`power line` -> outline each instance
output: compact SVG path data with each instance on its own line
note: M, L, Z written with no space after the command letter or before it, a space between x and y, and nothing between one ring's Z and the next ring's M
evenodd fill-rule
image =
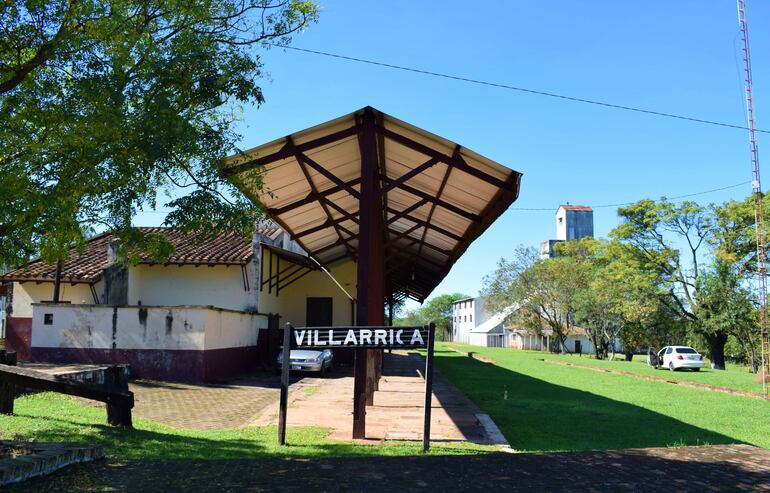
M745 126L727 123L641 108L576 97L555 93L531 89L459 76L392 64L383 62L304 48L272 43L265 43L269 46L340 59L426 75L515 91L536 95L582 103L622 110L675 119L710 125L743 130L748 130ZM770 130L757 129L756 132L770 133Z
M732 185L691 193L669 197L665 197L669 200L675 200L726 190L735 188L752 183L749 180ZM525 208L513 207L509 210L526 211L553 211L557 208L551 207ZM595 209L602 208L620 207L630 205L636 202L626 202L622 203L606 204L590 206ZM166 214L173 211L167 210L156 210L154 211L139 211L140 213L149 214Z
M751 183L751 181L746 181L732 185L713 189L697 192L675 196L665 198L669 200L674 200L696 196L735 188L746 185ZM512 207L510 210L523 211L553 211L557 208L551 207L525 208ZM626 202L624 203L606 204L591 206L593 209L604 208L610 208L626 206L636 202Z

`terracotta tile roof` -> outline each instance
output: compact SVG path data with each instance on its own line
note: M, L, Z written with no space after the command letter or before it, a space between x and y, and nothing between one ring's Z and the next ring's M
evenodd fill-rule
M165 263L178 265L193 264L244 265L251 259L253 253L251 239L233 233L221 235L197 244L194 237L172 228L156 227L141 227L142 232L165 234L175 247L175 251ZM76 249L71 249L62 269L61 279L65 282L96 282L101 278L103 269L109 265L108 248L114 237L110 234L103 234L89 240L82 253L78 254ZM52 281L55 276L55 265L46 263L40 260L33 260L25 266L11 271L0 277L0 281ZM257 232L270 237L277 236L281 229L271 224L258 227ZM140 263L152 264L151 259L142 259Z
M560 208L562 208L566 210L577 211L592 211L592 208L589 206L564 204L566 205L560 205Z

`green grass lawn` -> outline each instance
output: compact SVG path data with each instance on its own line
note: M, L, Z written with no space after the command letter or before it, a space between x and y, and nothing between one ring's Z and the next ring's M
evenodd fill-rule
M762 383L754 381L755 374L751 373L748 367L737 365L728 365L725 371L712 370L706 361L706 367L697 372L686 370L672 372L666 369L653 370L646 363L646 355L636 355L632 361L628 362L624 360L622 356L614 361L598 360L591 356L587 355L582 356L571 354L562 355L541 353L545 359L560 360L576 364L593 366L604 368L629 371L644 375L661 377L671 380L684 381L750 391L758 393L763 392Z
M148 420L134 418L134 429L117 428L106 426L106 411L102 408L86 406L67 396L51 393L35 393L21 396L15 401L15 416L0 415L0 439L10 439L101 444L110 458L117 459L138 458L167 459L171 458L210 459L278 457L329 457L387 455L416 455L421 453L421 442L387 442L384 446L327 440L329 431L321 428L288 428L287 433L288 446L282 447L277 444L277 430L275 426L261 427L248 427L217 431L197 431L177 429ZM431 453L447 455L492 452L496 448L466 444L432 444Z
M436 367L493 419L514 448L519 451L551 451L735 443L748 443L770 449L770 402L756 399L644 380L633 377L547 363L542 359L551 356L544 353L472 346L453 343L439 343L436 350ZM495 364L478 361L449 350L448 345L495 359ZM615 362L618 366L628 365L646 371L637 363ZM711 372L703 372L706 378L712 377ZM670 376L661 370L661 376Z

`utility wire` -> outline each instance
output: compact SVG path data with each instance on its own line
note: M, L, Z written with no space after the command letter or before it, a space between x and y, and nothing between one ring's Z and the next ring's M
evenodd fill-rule
M664 197L668 200L674 200L706 194L735 188L746 185L751 183L751 181L746 181L732 185L698 192L692 193L669 197ZM552 211L557 210L553 207L525 208L511 207L510 210L525 211ZM609 208L627 206L636 202L626 202L624 203L607 204L591 206L593 209L604 208Z
M486 81L409 67L322 51L274 43L264 43L268 46L356 62L426 75L515 91L536 95L582 103L657 116L717 126L743 130L748 130L746 126L727 123L641 108L570 96L549 92L536 90L504 84ZM770 133L770 130L757 129L756 132Z
M691 193L669 197L665 197L669 200L674 200L696 196L735 188L746 185L751 183L751 181L745 181L732 185ZM552 211L557 210L553 207L524 208L512 207L508 210L527 211ZM623 202L625 203L606 204L591 206L593 209L602 208L621 207L633 204L634 202ZM173 211L169 210L155 210L153 211L139 211L140 213L149 214L166 214Z

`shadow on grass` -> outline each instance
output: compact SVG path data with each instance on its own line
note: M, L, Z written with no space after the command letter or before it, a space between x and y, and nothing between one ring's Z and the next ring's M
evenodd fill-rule
M137 420L135 428L121 428L87 421L53 416L41 416L20 413L5 419L34 420L43 420L45 425L32 430L27 429L9 437L18 440L34 440L40 442L62 442L95 444L103 446L108 456L117 459L257 459L283 457L360 457L382 455L406 455L419 453L421 446L419 442L395 443L382 447L375 444L364 445L351 442L339 442L326 439L330 430L311 427L291 428L287 429L287 446L278 446L276 426L242 428L200 432L170 428L145 420ZM459 454L468 453L485 453L477 450L449 449L436 443L435 450L439 453Z
M482 362L472 358L459 356L454 351L437 349L435 353L437 368L494 420L514 449L522 451L564 451L739 443L737 439L691 425L645 408L535 378L495 364ZM503 397L507 389L507 400Z
M135 491L164 493L168 491L202 492L211 491L571 491L642 491L668 489L675 483L677 491L703 491L707 485L710 491L750 491L770 481L766 452L747 447L717 452L710 449L688 449L650 453L641 451L528 454L497 454L459 457L441 456L303 459L299 460L274 459L258 460L177 460L123 461L106 465L97 463L83 465L9 489L14 492L29 491L41 493L93 491Z

